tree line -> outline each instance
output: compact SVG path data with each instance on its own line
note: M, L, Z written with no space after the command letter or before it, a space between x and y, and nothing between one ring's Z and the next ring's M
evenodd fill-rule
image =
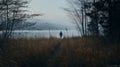
M109 40L115 41L119 42L120 40L120 0L67 0L67 1L69 4L70 8L64 9L65 10L69 13L69 17L73 19L73 21L76 25L78 30L81 32L82 36L99 36L103 35L105 37Z

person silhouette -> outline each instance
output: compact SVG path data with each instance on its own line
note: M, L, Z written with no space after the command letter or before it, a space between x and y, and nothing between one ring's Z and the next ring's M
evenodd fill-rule
M63 34L61 30L59 34L60 38L62 38Z

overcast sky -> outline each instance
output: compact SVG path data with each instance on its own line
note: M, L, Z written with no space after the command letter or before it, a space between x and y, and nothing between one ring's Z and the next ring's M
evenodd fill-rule
M31 7L29 9L31 13L41 13L45 14L41 17L38 17L38 19L49 20L51 22L57 22L55 23L59 22L67 24L66 23L66 22L70 22L68 17L65 11L60 8L65 7L67 7L68 6L66 0L31 0L29 7Z

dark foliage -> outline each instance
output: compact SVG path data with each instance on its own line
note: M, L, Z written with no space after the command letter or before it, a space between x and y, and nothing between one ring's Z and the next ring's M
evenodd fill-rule
M120 1L118 0L100 0L96 1L94 0L92 3L91 7L93 7L93 9L89 11L91 12L86 14L91 18L91 21L89 25L88 25L90 32L91 30L94 35L98 34L98 30L100 31L102 31L97 28L99 28L98 24L100 24L102 26L104 35L110 40L114 42L117 41L117 43L120 39Z

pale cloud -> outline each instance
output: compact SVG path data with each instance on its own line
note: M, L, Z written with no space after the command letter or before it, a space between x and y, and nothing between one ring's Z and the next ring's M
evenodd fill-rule
M65 11L60 8L63 7L67 7L66 1L64 0L32 0L29 6L30 8L29 9L31 13L42 13L45 15L41 17L37 17L40 19L44 19L54 21L54 19L57 23L57 21L61 21L62 20L64 22L69 22L69 18L67 16Z

